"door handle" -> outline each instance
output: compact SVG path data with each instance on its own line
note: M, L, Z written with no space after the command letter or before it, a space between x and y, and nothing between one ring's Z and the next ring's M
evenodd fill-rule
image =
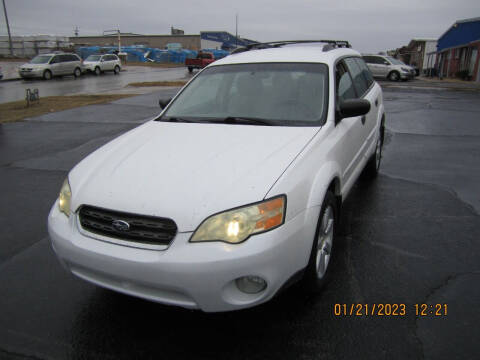
M362 125L364 125L366 121L366 117L364 114L361 118Z
M379 98L375 99L375 106L378 107L378 99Z

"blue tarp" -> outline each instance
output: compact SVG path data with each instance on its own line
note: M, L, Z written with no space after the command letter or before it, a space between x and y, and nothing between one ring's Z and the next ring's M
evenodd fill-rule
M196 58L198 51L184 49L178 50L170 50L154 48L149 48L142 45L137 45L133 46L121 46L121 52L127 53L127 62L143 62L152 61L162 63L184 63L187 58ZM97 46L92 46L88 47L79 47L75 50L79 56L84 59L93 54L116 53L118 52L118 47L110 46L101 47ZM222 58L230 54L225 50L205 49L204 51L212 52L216 59Z

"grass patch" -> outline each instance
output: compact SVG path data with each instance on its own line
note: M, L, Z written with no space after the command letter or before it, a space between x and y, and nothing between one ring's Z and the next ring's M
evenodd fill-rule
M183 86L188 82L186 81L178 80L180 81L162 81L142 82L136 82L130 83L126 86L140 87L159 86L174 86L176 87Z
M87 105L99 104L106 103L134 95L136 94L114 94L110 95L85 95L63 96L53 96L40 98L40 102L26 107L26 101L24 100L0 104L0 123L3 123L19 121L28 118L38 116L49 113L70 109Z

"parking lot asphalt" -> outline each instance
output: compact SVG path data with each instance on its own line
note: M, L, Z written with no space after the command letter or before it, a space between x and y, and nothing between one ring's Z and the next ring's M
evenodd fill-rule
M176 80L191 77L185 67L167 68L139 66L127 66L118 76L110 72L97 76L90 74L85 74L76 80L73 76L58 77L48 81L40 79L10 81L6 82L0 82L0 103L21 100L25 98L25 92L28 88L33 89L38 88L40 97L83 94L91 94L108 93L121 91L125 91L125 87L130 83L135 82L164 81ZM130 90L134 94L136 89Z
M480 337L480 266L478 260L480 253L480 169L476 160L480 157L480 94L424 90L386 89L387 131L381 175L374 181L360 179L343 207L340 235L334 248L333 279L320 295L311 295L296 285L264 305L239 312L210 314L165 306L104 290L77 279L63 270L54 256L47 237L46 224L47 214L69 169L80 159L104 143L158 113L157 100L172 94L162 92L51 114L24 122L0 125L0 359L130 359L134 358L257 359L359 359L474 359L478 353L476 343ZM406 304L405 316L335 316L335 304ZM436 316L428 311L426 316L416 315L415 304L447 304L448 315Z

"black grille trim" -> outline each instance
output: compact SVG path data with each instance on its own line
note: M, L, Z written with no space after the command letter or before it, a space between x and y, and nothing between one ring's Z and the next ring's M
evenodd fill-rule
M85 230L89 232L121 240L130 241L151 245L169 245L177 233L177 225L172 219L128 213L99 208L87 205L83 205L79 210L78 214L81 227ZM112 224L113 220L121 220L129 223L130 229L126 231L120 231L114 228Z

